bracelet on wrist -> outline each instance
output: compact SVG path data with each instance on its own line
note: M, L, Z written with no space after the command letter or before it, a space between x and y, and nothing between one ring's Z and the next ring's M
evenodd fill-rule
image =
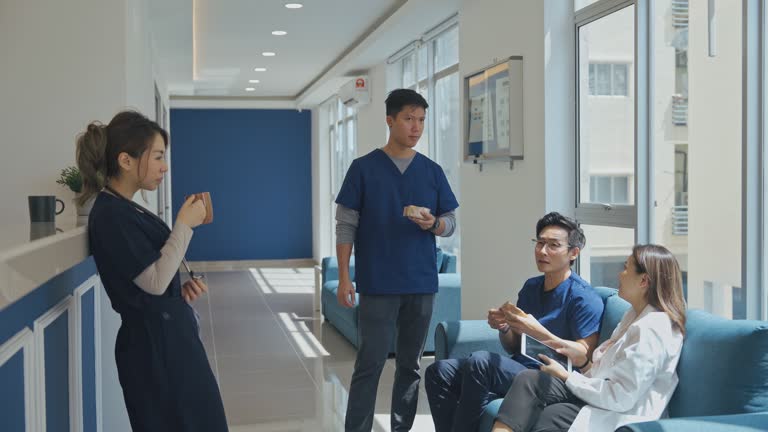
M580 369L582 369L586 367L591 361L588 357L587 359L583 365L579 366L575 366L575 368Z
M511 327L507 326L502 330L501 328L497 330L502 334L505 334L509 332L511 329Z

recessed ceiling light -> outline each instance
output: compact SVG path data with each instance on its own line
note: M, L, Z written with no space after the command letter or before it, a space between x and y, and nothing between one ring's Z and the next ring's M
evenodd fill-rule
M253 84L261 82L259 80L255 79L251 79L247 81L250 83L254 83Z
M244 89L249 92L255 91L255 88L253 87L248 87Z
M298 9L303 7L303 4L297 3L289 3L285 4L285 7L289 9Z
M287 32L285 31L279 30L275 30L277 31L272 31L272 35L279 36L283 36L287 34Z
M264 72L268 69L261 67L259 67L254 69L255 72Z
M273 52L262 52L262 55L268 57L274 56L277 55Z

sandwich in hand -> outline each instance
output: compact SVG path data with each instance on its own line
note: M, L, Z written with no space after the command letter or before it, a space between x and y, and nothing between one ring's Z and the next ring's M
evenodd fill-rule
M430 209L413 205L410 205L403 208L403 216L412 218L423 219L424 217L424 213L429 214L431 213Z

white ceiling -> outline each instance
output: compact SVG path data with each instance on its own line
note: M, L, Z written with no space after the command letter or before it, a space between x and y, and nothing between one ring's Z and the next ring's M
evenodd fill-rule
M294 100L336 85L345 76L378 63L443 20L455 14L458 8L458 0L291 0L305 5L300 9L286 9L284 0L150 0L150 12L154 44L162 74L167 79L171 96L281 99ZM288 34L284 36L272 36L272 30L285 30ZM276 56L267 58L260 54L265 51L275 52ZM267 72L254 72L257 67L267 67ZM260 83L250 84L249 79L258 79ZM246 92L245 87L254 87L256 91Z

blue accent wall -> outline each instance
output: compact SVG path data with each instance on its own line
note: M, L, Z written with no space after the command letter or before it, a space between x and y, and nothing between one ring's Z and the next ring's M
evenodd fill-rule
M25 392L24 385L24 355L22 351L19 351L0 367L0 421L3 425L1 430L9 432L25 432L25 408L23 396Z
M173 213L174 219L187 194L205 191L211 192L215 218L212 224L198 227L188 250L187 259L205 261L229 260L292 259L310 258L312 253L311 130L311 111L280 110L214 109L171 109L171 157Z

